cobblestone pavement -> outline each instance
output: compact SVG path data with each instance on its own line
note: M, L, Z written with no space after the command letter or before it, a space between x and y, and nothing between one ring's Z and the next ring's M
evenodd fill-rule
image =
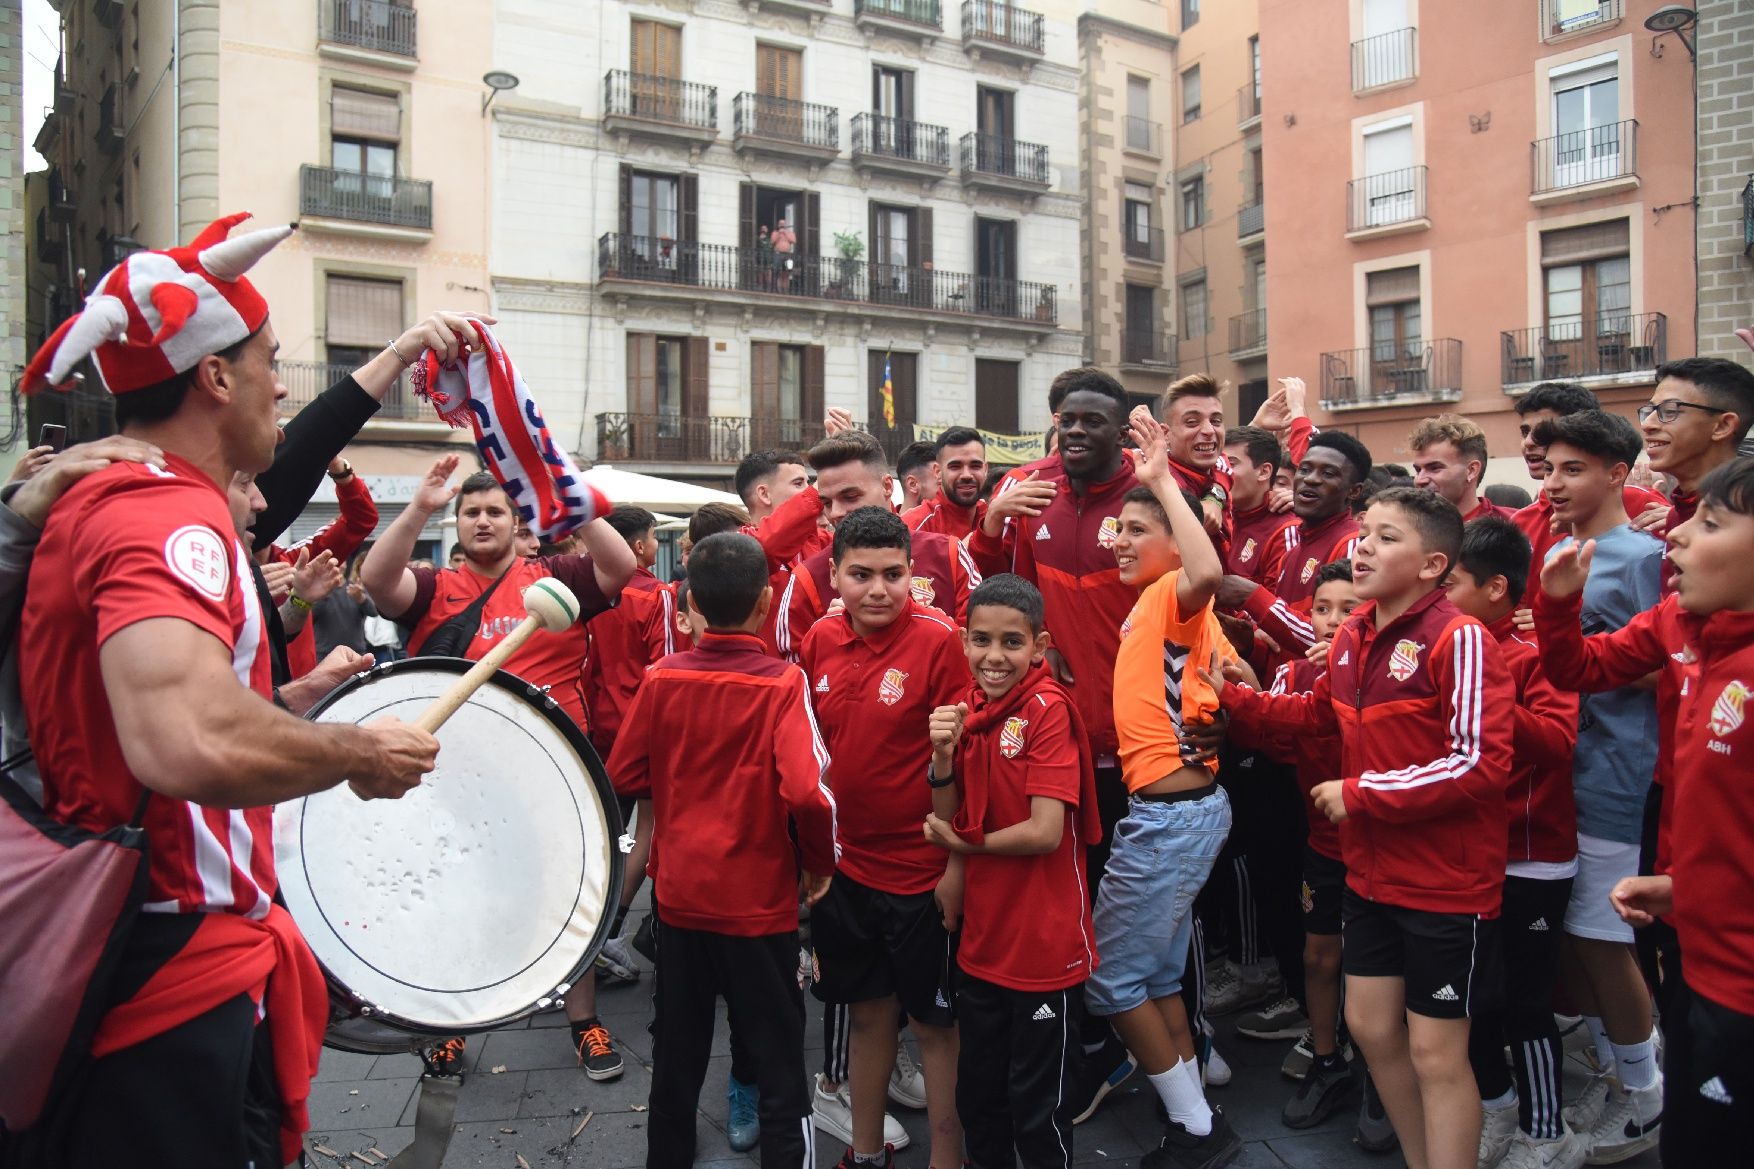
M651 1013L649 974L640 984L601 991L599 1010L624 1056L625 1073L617 1082L593 1083L577 1069L563 1014L555 1010L512 1028L469 1039L465 1079L445 1169L520 1169L520 1159L533 1169L565 1165L590 1169L634 1169L644 1164L652 1044L646 1029ZM1234 1036L1226 1020L1217 1020L1219 1050L1235 1070L1232 1084L1210 1091L1247 1143L1235 1169L1400 1169L1399 1155L1371 1156L1352 1143L1353 1113L1338 1115L1317 1129L1296 1133L1280 1124L1279 1112L1294 1086L1277 1072L1289 1042L1260 1042ZM365 1056L326 1049L310 1102L312 1129L306 1148L321 1145L338 1156L312 1152L311 1163L321 1169L361 1169L362 1161L350 1155L375 1148L393 1156L411 1141L420 1064L414 1056ZM1108 1169L1133 1169L1142 1153L1156 1144L1158 1128L1145 1078L1138 1074L1076 1133L1076 1162ZM715 1169L752 1169L758 1162L731 1150L724 1134L729 1056L726 1030L721 1017L698 1119L698 1165ZM894 1158L897 1169L928 1169L925 1113L895 1110L914 1142ZM812 1019L806 1030L807 1064L814 1070L821 1058L820 1006L807 994ZM843 1149L819 1133L818 1158L821 1169L832 1169ZM1567 1060L1566 1091L1569 1098L1585 1081L1581 1064ZM1655 1152L1625 1163L1635 1169L1657 1169ZM592 1118L575 1139L571 1135L588 1112Z

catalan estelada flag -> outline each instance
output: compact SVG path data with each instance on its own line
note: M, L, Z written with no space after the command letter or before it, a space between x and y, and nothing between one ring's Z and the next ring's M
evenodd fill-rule
M895 425L895 412L894 389L891 370L891 353L886 350L883 378L880 389L882 404L882 415L886 427L893 429Z

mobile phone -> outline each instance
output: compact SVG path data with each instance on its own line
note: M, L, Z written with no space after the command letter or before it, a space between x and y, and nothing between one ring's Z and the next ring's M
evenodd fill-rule
M65 425L50 423L46 423L42 426L39 436L38 446L50 446L56 453L64 449L67 431Z

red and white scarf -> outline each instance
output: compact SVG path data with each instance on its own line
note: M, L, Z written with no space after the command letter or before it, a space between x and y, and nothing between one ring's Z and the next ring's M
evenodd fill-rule
M416 393L433 404L441 419L456 429L471 426L479 452L535 534L545 542L554 542L612 510L612 502L585 480L570 455L555 442L521 374L487 326L478 321L474 323L484 346L468 354L466 368L460 361L444 365L430 349L422 353L410 377Z

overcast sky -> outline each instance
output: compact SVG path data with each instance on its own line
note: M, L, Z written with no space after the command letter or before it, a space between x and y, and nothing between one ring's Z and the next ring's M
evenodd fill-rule
M53 103L53 69L58 53L58 16L47 0L23 0L23 106L24 170L34 171L46 168L46 162L34 148L34 140L42 124L45 109Z

